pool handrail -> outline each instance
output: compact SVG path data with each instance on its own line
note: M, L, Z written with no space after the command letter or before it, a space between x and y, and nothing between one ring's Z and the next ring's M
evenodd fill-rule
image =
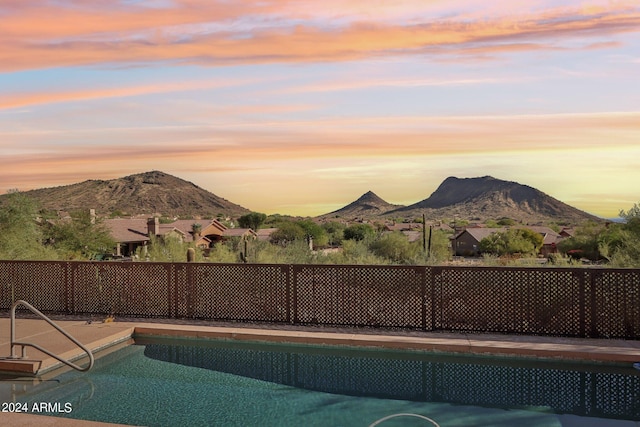
M26 347L32 347L68 366L81 372L85 372L91 369L94 364L94 357L91 351L40 311L24 300L16 300L11 308L10 315L10 323L11 359L27 359ZM44 320L84 351L89 356L89 365L82 367L53 353L34 343L22 342L16 341L15 336L15 314L16 308L21 305L24 306L37 316ZM15 352L15 346L22 346L21 356L17 356Z

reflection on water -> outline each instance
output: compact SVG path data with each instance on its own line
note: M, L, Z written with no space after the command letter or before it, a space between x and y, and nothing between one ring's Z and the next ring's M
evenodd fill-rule
M309 390L345 395L428 402L441 402L499 408L532 408L583 416L640 420L640 374L630 367L626 367L494 357L467 357L407 352L318 347L262 345L218 341L198 346L185 346L178 344L146 344L145 355L151 358L184 365L208 369Z
M409 352L353 349L334 347L291 346L208 340L137 340L138 345L129 346L97 359L95 367L88 373L66 372L44 387L37 386L20 393L14 400L24 402L72 402L72 413L48 415L135 425L162 426L369 426L387 416L381 427L423 425L428 417L443 427L465 426L530 427L603 425L619 427L637 426L640 419L640 372L628 367L485 357L466 357ZM399 413L416 414L423 417L389 417Z

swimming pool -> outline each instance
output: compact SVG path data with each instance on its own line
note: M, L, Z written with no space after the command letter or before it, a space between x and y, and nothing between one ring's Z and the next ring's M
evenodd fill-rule
M561 426L596 425L631 426L640 420L640 373L631 367L599 364L557 362L499 357L474 357L420 352L305 345L285 345L219 340L191 340L136 337L136 343L97 359L94 369L88 373L66 372L16 399L29 405L45 402L58 403L62 411L54 415L80 419L149 426L369 426L379 422L379 426ZM387 419L394 414L408 414Z

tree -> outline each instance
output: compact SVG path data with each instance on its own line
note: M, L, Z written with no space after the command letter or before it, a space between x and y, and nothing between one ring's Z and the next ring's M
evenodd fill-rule
M543 242L543 236L529 229L519 229L510 229L503 232L499 232L493 233L480 241L479 248L481 252L486 253L494 254L499 256L519 253L525 255L536 255L542 246Z
M321 226L326 232L328 236L328 244L332 246L336 246L340 245L343 239L344 233L345 225L339 222L335 221L332 221L325 223Z
M636 268L640 267L640 206L637 202L632 208L627 211L621 210L619 216L625 219L625 224L612 224L605 228L600 234L598 238L598 249L601 255L609 261L610 265L617 267L625 267Z
M296 223L291 221L285 221L278 224L277 228L278 228L275 232L271 234L271 243L283 245L287 245L287 244L297 240L302 240L306 238L307 234L303 227Z
M101 219L94 216L87 210L83 210L72 213L70 220L57 221L52 224L46 233L49 242L64 258L71 259L92 259L97 255L110 253L116 244Z
M627 211L623 210L620 210L619 215L619 216L627 221L628 221L634 218L640 218L640 203L635 203L634 206Z
M352 240L361 241L366 239L375 236L375 231L373 227L368 224L355 224L344 229L343 235L345 240Z
M23 259L27 260L40 259L55 259L57 254L43 246L44 238L41 226L42 221L38 222L38 208L35 202L27 196L17 191L11 191L0 208L0 258L7 259Z
M312 238L314 247L323 247L327 245L329 241L328 235L324 229L319 225L311 220L304 220L296 222L305 230L306 236Z
M560 241L557 246L559 251L574 258L585 258L594 261L603 259L599 249L601 236L604 228L601 224L594 222L587 222L576 229L575 235L567 239Z
M266 221L267 215L263 213L255 212L250 213L242 216L238 218L238 222L241 228L249 228L255 231L257 231L262 224Z

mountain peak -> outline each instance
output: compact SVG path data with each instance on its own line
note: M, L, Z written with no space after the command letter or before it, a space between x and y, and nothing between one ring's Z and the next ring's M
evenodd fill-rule
M358 202L363 202L381 204L386 204L387 202L385 201L373 192L371 191L367 191L367 192L363 194L360 198L355 201Z
M431 210L433 215L440 217L453 217L472 219L494 219L505 217L527 221L539 221L548 220L580 222L589 219L598 219L593 216L570 206L532 187L514 182L501 180L490 176L467 178L447 177L429 198L400 210L407 215L407 211L417 210Z
M322 216L333 216L356 217L369 217L383 214L389 211L397 209L401 206L388 203L373 192L372 191L368 191L353 202L338 210Z

